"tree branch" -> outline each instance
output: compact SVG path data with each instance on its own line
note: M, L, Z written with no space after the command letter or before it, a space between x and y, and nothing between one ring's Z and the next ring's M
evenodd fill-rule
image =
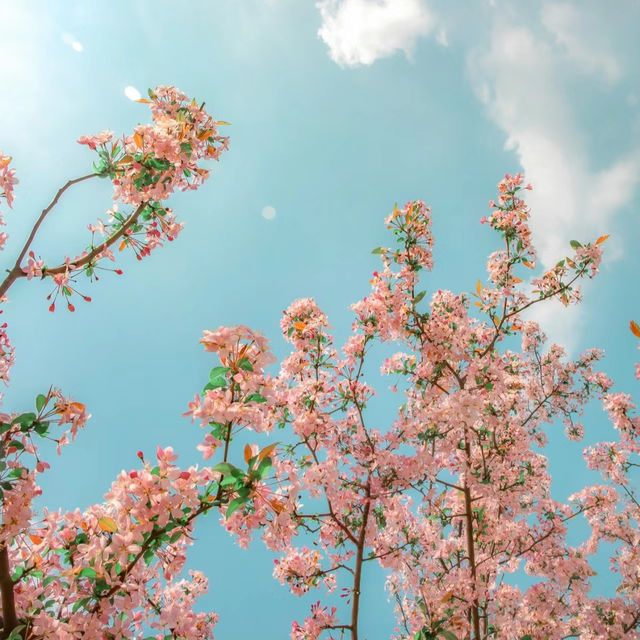
M74 185L97 176L99 174L92 173L68 181L59 189L50 203L40 214L19 254L13 267L9 272L6 278L0 285L0 298L6 295L8 290L16 279L25 276L21 266L22 261L26 255L40 227L49 213L57 204L64 192Z

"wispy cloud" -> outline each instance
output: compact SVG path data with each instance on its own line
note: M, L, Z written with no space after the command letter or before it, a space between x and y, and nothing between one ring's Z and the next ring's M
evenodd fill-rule
M636 190L640 174L640 148L625 150L604 169L594 169L587 148L588 133L578 126L577 110L558 64L556 47L528 28L507 23L502 17L495 22L488 47L479 55L470 55L469 61L478 94L494 122L506 135L506 148L515 152L527 177L536 187L528 198L533 210L531 224L542 267L550 267L568 252L568 240L590 241L611 229L615 215L630 202ZM580 308L562 312L551 304L537 308L533 316L553 338L573 347L579 338L579 328L583 320ZM606 66L597 67L589 60L590 70L604 74L608 80L613 80L612 69L620 69L613 54L609 52L599 60L610 60ZM577 63L582 67L587 63L581 58ZM620 251L620 242L615 247Z
M552 35L557 43L579 68L588 73L593 73L603 77L608 83L614 83L620 79L622 72L620 62L612 51L608 39L612 34L602 27L591 12L583 10L569 3L547 4L543 7L541 19L543 24Z
M422 0L322 0L317 3L322 20L322 25L318 33L320 38L327 44L331 58L340 66L352 66L369 65L377 60L401 51L410 56L419 38L431 33L435 27L434 17ZM446 36L443 31L439 40L446 42Z
M592 170L585 142L585 133L578 128L575 110L558 69L554 49L530 29L506 24L500 19L493 28L490 47L478 55L470 55L469 62L477 92L494 122L506 134L506 147L516 153L527 177L536 187L529 200L536 211L532 223L542 262L549 267L562 254L569 239L576 235L585 240L608 229L615 213L631 199L637 184L640 156L638 148L627 152L603 170Z
M550 267L568 251L569 239L589 241L610 230L616 216L634 197L640 176L640 146L631 144L629 148L619 150L604 168L600 158L591 158L589 152L590 132L580 126L581 105L571 92L573 78L586 73L603 80L602 88L611 87L623 78L624 68L611 38L616 27L571 3L547 3L538 15L511 2L492 2L473 18L450 7L438 17L427 11L424 1L372 3L355 1L320 5L323 22L321 36L329 46L332 58L341 65L367 64L408 44L410 50L419 37L429 35L442 39L437 30L445 28L454 36L454 45L464 47L473 88L492 121L505 134L505 149L515 153L524 172L535 187L528 200L534 212L532 227L542 267ZM575 343L580 312L558 313L556 309L548 307L538 318L553 338ZM366 36L359 12L365 4L371 13L376 34L394 34L389 39ZM398 10L407 22L394 20ZM425 12L422 24L417 17Z

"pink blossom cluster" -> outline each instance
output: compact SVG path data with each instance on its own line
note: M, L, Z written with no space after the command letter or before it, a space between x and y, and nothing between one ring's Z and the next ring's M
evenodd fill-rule
M319 580L320 570L320 553L317 551L312 551L305 547L300 549L294 548L289 549L286 556L281 559L275 561L274 576L281 584L288 584L293 594L297 595L301 595L305 593L312 587L317 586Z
M80 512L45 512L41 520L25 526L14 539L10 551L12 565L19 576L15 588L16 604L20 618L27 619L27 637L32 638L85 638L98 640L107 637L122 639L136 637L146 628L175 637L203 640L211 638L217 618L215 614L194 612L193 607L197 597L207 590L207 581L199 572L192 572L189 579L177 579L183 568L195 516L211 507L206 490L217 476L210 469L193 467L183 470L176 466L172 449L158 449L156 466L147 463L142 469L120 473L103 502Z
M311 606L311 614L301 625L296 622L293 623L290 638L293 640L317 640L324 631L332 628L335 621L336 608L332 608L322 607L319 601Z
M327 316L310 297L296 301L282 314L281 329L292 349L274 378L267 377L257 355L248 358L252 371L246 375L237 366L240 350L252 342L260 355L268 348L243 327L207 333L203 342L220 355L224 371L212 370L213 387L191 405L191 415L213 427L205 456L222 449L223 439L244 426L271 434L276 427L288 427L291 440L272 455L271 479L252 482L242 505L224 518L225 525L245 546L256 528L269 548L281 552L273 576L299 596L322 584L341 586L348 615L315 604L310 617L292 627L291 640L304 640L338 632L357 639L363 565L375 561L388 572L387 588L397 603L399 638L533 638L640 638L640 586L637 500L628 481L631 457L637 455L640 425L629 396L611 392L612 382L596 368L603 354L592 349L571 360L561 346L548 343L539 325L522 318L523 311L550 298L577 302L576 280L596 274L604 236L588 246L572 242L575 254L536 280L534 292L519 290L515 267L535 268L528 208L518 194L525 187L522 175L504 177L488 223L502 236L506 247L489 258L490 287L479 282L475 295L480 317L469 305L474 296L433 289L426 312L419 304L427 292L419 290L419 271L433 267L429 209L421 202L396 209L387 220L399 248L378 250L383 266L371 279L371 294L355 304L353 331L341 350L336 349ZM567 438L579 441L586 430L581 415L591 399L600 397L620 435L620 441L595 445L584 452L589 468L602 471L605 484L587 487L564 502L555 498L545 449L549 430L564 422ZM394 421L385 427L371 404L376 392L365 379L378 342L402 350L383 359L381 371L400 380L392 387L403 397ZM611 564L619 579L618 593L610 598L592 598L590 556L604 539L617 545ZM570 521L585 517L593 532L586 544L569 543ZM529 587L516 587L504 581L520 570L535 578ZM245 451L249 479L260 463L257 447ZM261 394L259 412L247 398L248 390ZM313 541L313 550L297 543L296 537ZM234 496L241 500L244 489L236 485Z
M228 138L219 134L219 127L227 123L216 120L199 104L174 87L162 86L149 91L149 99L138 100L150 106L152 123L135 127L132 133L117 139L111 131L80 137L77 141L97 153L98 159L92 173L70 181L61 188L49 207L43 213L44 217L57 202L63 192L76 183L95 177L109 178L114 184L114 205L107 212L107 219L89 225L91 240L87 247L74 256L67 255L60 264L51 266L30 247L33 236L21 256L27 261L19 264L1 286L4 292L18 277L50 279L54 287L48 297L50 311L55 311L57 297L62 296L69 311L75 311L74 294L88 303L92 299L78 289L77 282L81 274L92 280L98 280L101 272L112 271L121 276L122 270L108 264L115 262L115 250L131 249L139 261L148 256L156 249L177 238L183 227L171 208L163 204L175 190L193 190L200 187L211 173L202 162L217 160L228 147ZM10 158L0 155L0 189L10 205L13 199L14 171L8 167ZM7 236L1 235L0 248Z
M74 438L90 417L82 403L64 398L59 390L51 389L46 396L39 396L37 412L18 415L0 414L1 423L0 448L3 452L4 467L0 473L0 478L4 488L2 499L3 513L0 528L0 544L14 541L28 527L32 517L32 503L34 498L42 493L35 481L37 475L51 467L42 457L38 445L38 440L45 439L55 443L59 454L62 447ZM59 426L68 427L68 430L56 431Z
M36 511L33 501L42 493L37 477L50 467L43 457L41 442L53 443L58 451L74 438L90 417L82 403L67 398L54 388L36 397L35 410L0 415L0 585L2 609L0 636L26 640L59 639L118 640L146 637L211 640L218 615L198 610L197 600L207 589L207 579L195 570L185 576L184 565L196 518L230 500L228 488L222 486L224 472L207 467L177 468L172 448L158 448L155 463L147 462L139 451L144 468L120 473L103 502L82 511L62 512ZM197 189L209 175L200 161L218 158L227 146L227 138L218 135L218 125L207 112L176 89L164 86L149 94L153 125L137 127L132 134L116 141L110 131L78 140L99 155L92 173L66 182L43 211L13 265L0 285L0 302L6 302L8 289L19 279L51 279L50 310L54 310L58 296L63 296L70 311L75 309L70 297L76 295L88 302L92 299L77 289L76 281L80 273L97 280L99 270L123 273L120 269L103 266L102 262L115 260L112 247L131 248L139 259L178 235L182 227L171 210L160 203L174 190ZM108 211L108 219L89 226L91 241L87 249L55 266L50 266L30 247L43 221L69 187L94 177L109 177L115 185L115 197L134 206L133 212L120 212L117 203ZM0 196L12 207L16 181L10 158L0 152ZM0 379L7 383L15 355L4 322L0 328ZM6 234L1 233L0 250L5 246Z
M117 141L109 130L93 136L83 136L77 141L93 150L99 150L102 163L98 168L111 176L115 187L114 198L128 204L138 205L144 202L159 202L168 198L174 190L197 189L207 178L210 172L198 164L202 160L212 159L217 160L228 145L228 138L219 135L218 130L221 123L213 119L204 108L175 87L159 86L149 92L149 99L138 100L150 106L153 124L136 126L131 134Z
M18 181L15 176L15 169L10 166L12 158L3 154L0 149L0 198L4 198L10 208L13 206L14 196L14 188ZM4 249L8 237L5 232L0 232L0 251ZM5 222L3 217L0 213L0 226L4 226Z

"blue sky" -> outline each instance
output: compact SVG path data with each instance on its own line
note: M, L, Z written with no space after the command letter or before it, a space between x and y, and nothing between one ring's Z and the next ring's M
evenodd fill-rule
M231 148L201 191L177 195L171 203L187 225L180 239L141 263L124 256L125 277L106 277L86 291L94 298L74 313L47 313L47 284L19 282L4 313L18 354L4 406L15 410L29 406L36 394L54 384L88 404L94 419L43 479L45 505L66 508L82 507L98 500L121 468L136 466L135 450L152 451L157 443L175 446L184 464L196 462L199 431L180 415L206 377L212 361L197 345L202 329L243 322L267 334L279 356L287 353L278 326L281 311L296 297L313 296L330 316L338 339L347 335L351 320L349 304L365 294L376 261L370 249L385 243L384 217L395 203L421 197L433 206L437 267L426 288L473 289L496 240L479 222L502 174L523 169L534 184L532 223L543 266L555 263L573 237L583 241L611 232L601 275L585 289L585 304L570 310L553 308L537 316L549 334L577 351L591 345L606 349L605 367L621 389L633 390L634 342L626 327L630 318L640 319L638 296L640 135L639 1L627 0L612 5L594 2L440 2L424 0L225 0L180 3L120 0L107 3L0 0L0 58L4 63L0 103L0 149L13 156L20 180L15 208L8 216L10 240L2 265L8 265L40 210L64 181L87 172L93 157L75 139L107 128L123 133L148 116L145 108L126 98L124 88L174 84L205 102L212 115L230 122ZM309 604L293 598L271 578L272 558L257 543L249 553L239 550L212 519L200 527L190 564L207 571L212 588L205 604L222 614L217 636L223 640L260 636L268 640L286 637L292 618L303 616ZM35 247L50 263L85 246L86 226L110 207L110 185L87 183L66 197L44 228ZM549 456L558 475L555 491L562 498L588 480L579 457L580 447L553 435ZM387 635L394 625L379 574L367 575L364 629L369 640ZM591 410L587 422L587 442L608 436L608 426L599 409ZM595 588L607 591L606 562ZM265 206L276 210L272 220L262 216Z

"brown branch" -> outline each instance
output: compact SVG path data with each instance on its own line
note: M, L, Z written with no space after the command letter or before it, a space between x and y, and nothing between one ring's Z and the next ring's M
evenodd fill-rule
M7 638L18 623L15 605L14 588L14 584L11 575L9 556L6 544L0 547L0 589L2 608L2 621L3 626L0 634L0 638Z
M95 614L99 612L103 601L111 597L119 591L124 585L127 578L132 571L145 554L158 539L167 532L165 528L159 528L148 537L141 547L140 551L136 555L121 571L117 577L117 583L112 586L109 590L99 596L95 604L89 612L91 614ZM180 527L183 531L184 535L187 535L186 530L193 520L202 514L219 505L215 500L213 502L201 505L196 511L192 513Z
M135 210L117 232L95 247L91 251L72 263L75 268L78 269L88 264L92 263L94 259L111 246L127 232L137 221L140 215L148 203L143 201ZM56 267L43 269L43 275L53 275L63 273L69 269L69 265L65 264L61 264Z
M366 488L365 501L362 524L359 533L353 585L353 597L351 621L351 636L352 640L358 640L358 624L361 582L363 561L364 550L366 539L366 530L368 523L370 508L370 481L368 478Z
M467 550L474 588L474 596L471 611L474 635L475 640L481 640L479 613L479 604L477 594L477 578L473 524L472 500L467 478L465 477L463 490L465 502L466 536ZM471 462L471 447L468 439L465 447L466 451L467 469L469 469Z
M22 261L26 255L40 227L49 213L57 204L60 198L67 189L76 184L97 176L94 172L68 181L59 189L50 203L41 213L20 252L13 267L9 272L5 279L0 285L0 298L4 297L12 285L17 279L26 275L23 271L21 265Z

